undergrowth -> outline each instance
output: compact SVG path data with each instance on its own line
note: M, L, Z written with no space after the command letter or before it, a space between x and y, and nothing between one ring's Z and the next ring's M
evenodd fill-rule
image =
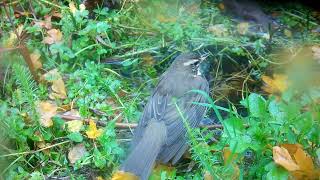
M22 59L16 52L4 52L0 60L6 60L5 68L0 67L1 86L0 113L0 174L3 179L38 179L62 177L74 179L84 179L100 177L110 178L125 156L124 152L131 135L131 129L123 130L116 127L117 123L137 123L152 88L157 84L157 79L181 51L207 51L211 54L209 63L204 70L209 78L213 94L206 95L198 91L208 99L208 104L199 104L208 108L208 114L214 114L215 122L222 126L215 130L204 128L190 129L187 125L191 156L187 162L196 165L185 167L184 161L173 173L167 172L161 173L161 179L201 179L205 176L211 176L216 179L288 179L289 175L288 171L274 163L272 156L272 148L280 144L301 144L314 159L319 158L320 109L317 100L320 96L319 89L299 90L291 87L280 95L268 96L261 91L261 76L271 70L267 67L283 65L273 61L270 49L292 48L295 44L308 44L319 43L319 38L308 31L314 24L306 26L306 22L292 15L295 11L286 13L278 19L292 29L302 30L289 38L277 32L271 41L264 36L239 34L236 23L229 17L224 15L218 8L219 3L205 1L201 3L173 4L167 1L147 1L139 3L126 3L121 9L109 9L105 7L98 7L90 13L86 10L80 10L79 3L75 3L76 9L73 13L68 7L69 1L57 1L49 2L45 0L32 1L22 0L7 6L13 25L6 17L0 20L1 44L17 46L24 42L29 50L40 54L43 67L38 73L44 73L56 68L61 74L67 90L67 98L51 100L55 102L61 111L65 108L79 111L79 119L84 120L93 119L101 123L98 128L102 130L101 136L96 139L91 139L85 134L90 127L85 122L78 132L69 132L69 121L62 118L58 112L51 127L42 127L38 108L39 101L49 100L50 89L48 84L35 82ZM46 15L51 16L51 29L59 30L62 34L62 40L52 44L43 43L49 30L35 22L44 21ZM78 144L84 147L83 156L74 163L70 163L69 151ZM14 10L21 8L27 12L31 2L33 9L31 13L14 18ZM14 37L14 28L20 29L28 37L18 42ZM230 89L235 89L237 101L232 100ZM217 105L222 101L226 102L227 107ZM224 154L228 151L232 154L227 159ZM1 15L7 17L2 6ZM214 133L221 132L221 136Z

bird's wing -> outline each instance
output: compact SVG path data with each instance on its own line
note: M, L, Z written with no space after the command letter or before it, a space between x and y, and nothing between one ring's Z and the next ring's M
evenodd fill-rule
M164 145L162 151L159 156L159 159L166 162L173 158L178 160L186 149L186 129L181 116L178 111L176 106L173 101L173 99L177 99L176 102L185 119L186 119L190 127L197 127L201 119L202 119L206 109L204 106L196 105L191 102L206 102L205 98L200 94L184 91L184 93L180 95L170 91L175 89L170 86L162 86L162 83L166 83L168 85L168 82L166 78L162 78L159 82L159 84L153 93L144 109L144 111L137 128L135 131L135 135L133 141L133 146L138 143L142 137L146 126L147 127L150 120L153 119L164 122L166 126L167 132L167 137ZM208 92L209 88L207 82L203 81L205 83L196 83L201 85L197 88L193 88ZM189 84L185 86L192 87L197 87ZM165 87L169 89L160 89Z

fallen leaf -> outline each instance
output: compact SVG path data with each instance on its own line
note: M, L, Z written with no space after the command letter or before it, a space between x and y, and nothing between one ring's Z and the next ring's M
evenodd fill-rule
M53 122L51 118L57 114L57 105L55 103L47 101L42 101L38 103L38 105L37 109L40 115L40 124L45 127L49 127L53 125Z
M312 50L313 58L317 60L320 65L320 46L312 46L311 48Z
M214 180L214 179L210 173L209 171L205 171L204 176L203 174L204 178L203 176L204 180Z
M96 180L104 180L104 178L100 176L99 176L94 179Z
M138 180L141 179L137 176L129 172L118 171L112 176L111 180Z
M52 44L57 43L62 41L62 36L63 38L61 31L58 29L49 29L51 30L47 31L48 36L47 36L43 39L43 43L48 44Z
M282 147L277 146L273 147L273 158L275 163L283 167L289 171L294 171L299 170L299 167L294 161L290 155L287 149L286 149Z
M233 174L231 175L230 176L231 179L236 180L234 179L239 179L240 174L240 170L238 166L235 161L236 161L236 160L238 156L238 154L234 153L232 153L229 147L225 147L223 150L223 154L224 164L226 166L231 165L233 169Z
M219 3L218 6L219 9L223 11L224 9L225 11L225 5L223 3Z
M147 66L151 66L154 65L155 61L153 57L153 56L150 55L150 54L146 54L142 56L143 64Z
M42 68L42 64L40 60L41 55L40 54L40 53L36 51L30 54L30 58L34 68L35 68L35 70L41 69Z
M166 172L166 176L169 180L171 176L172 177L173 177L176 171L176 169L174 167L165 165L163 164L159 164L159 163L153 168L152 173L150 177L150 179L157 180L161 180L161 174L164 170Z
M248 31L249 27L249 23L247 22L242 22L237 25L237 30L240 35L245 35Z
M75 13L77 9L74 2L70 2L69 5L70 12L74 14Z
M216 25L211 25L208 27L208 31L214 35L218 37L220 37L227 36L228 34L228 30L229 29L225 28L224 24L214 24Z
M48 82L52 83L51 90L52 88L52 91L49 95L50 98L53 99L64 99L67 97L66 92L66 90L64 82L61 75L60 74L57 69L54 69L50 71L43 75L43 78Z
M44 21L39 20L41 21L36 21L35 24L36 26L40 26L39 27L48 29L48 30L52 28L52 25L51 20L52 16L47 15L44 17Z
M91 139L95 139L102 135L103 129L97 129L96 124L91 118L89 122L89 127L87 131L86 132L86 133L88 137L89 138Z
M14 47L18 40L17 33L19 37L20 37L23 31L23 27L24 27L23 25L19 25L16 29L17 34L13 31L10 32L9 37L4 44L6 46L4 47L10 48Z
M284 75L278 74L274 74L272 78L268 76L262 76L262 79L265 84L262 88L264 91L270 94L276 94L284 92L288 87L288 77Z
M77 9L75 3L74 2L70 2L69 4L69 8L71 13L74 14L77 12L75 11L80 11L81 12L85 10L86 8L87 7L83 4L80 4L79 6L79 10Z
M83 4L80 4L79 7L80 12L85 10L86 8L87 7Z
M302 145L298 144L281 144L280 146L288 150L289 154L292 155L296 153L294 152L296 152L298 148L302 148Z
M315 169L312 158L300 148L297 148L296 152L293 155L295 160L297 164L300 168L300 175L303 174L303 177L309 176L310 177L316 177L314 176L318 173L315 170Z
M284 35L289 38L293 37L292 36L292 32L290 30L286 29L284 31Z
M67 126L69 132L79 132L83 126L83 122L80 120L74 120L66 122Z
M78 160L85 156L87 152L87 151L84 145L82 144L77 144L76 146L72 147L68 154L68 158L71 164L73 164Z

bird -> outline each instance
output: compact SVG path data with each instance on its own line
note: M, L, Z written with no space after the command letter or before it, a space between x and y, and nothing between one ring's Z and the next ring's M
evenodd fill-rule
M178 111L177 106L192 129L198 126L206 111L206 107L199 105L199 103L206 103L206 98L202 95L191 90L200 90L209 93L209 85L207 80L202 75L199 66L202 61L207 58L208 54L203 55L193 52L182 53L177 57L166 71L160 76L158 84L154 89L144 109L143 113L135 130L131 147L131 151L120 167L120 172L127 172L136 176L143 180L147 180L151 173L153 167L156 161L163 163L167 163L171 160L173 165L179 160L188 148L187 130L183 122L181 115Z

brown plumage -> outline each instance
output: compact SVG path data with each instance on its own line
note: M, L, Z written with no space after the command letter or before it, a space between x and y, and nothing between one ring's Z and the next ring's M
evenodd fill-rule
M179 160L188 147L187 142L186 129L173 101L175 98L180 109L183 113L188 122L191 127L197 127L207 108L197 105L191 102L206 102L205 98L201 95L189 90L201 90L209 93L209 88L207 80L199 74L198 66L201 61L201 57L194 53L186 53L177 57L173 63L164 74L160 77L160 81L154 90L144 110L143 114L135 131L130 154L121 166L121 171L130 172L138 176L143 180L147 180L156 159L166 164L170 159L174 164Z

